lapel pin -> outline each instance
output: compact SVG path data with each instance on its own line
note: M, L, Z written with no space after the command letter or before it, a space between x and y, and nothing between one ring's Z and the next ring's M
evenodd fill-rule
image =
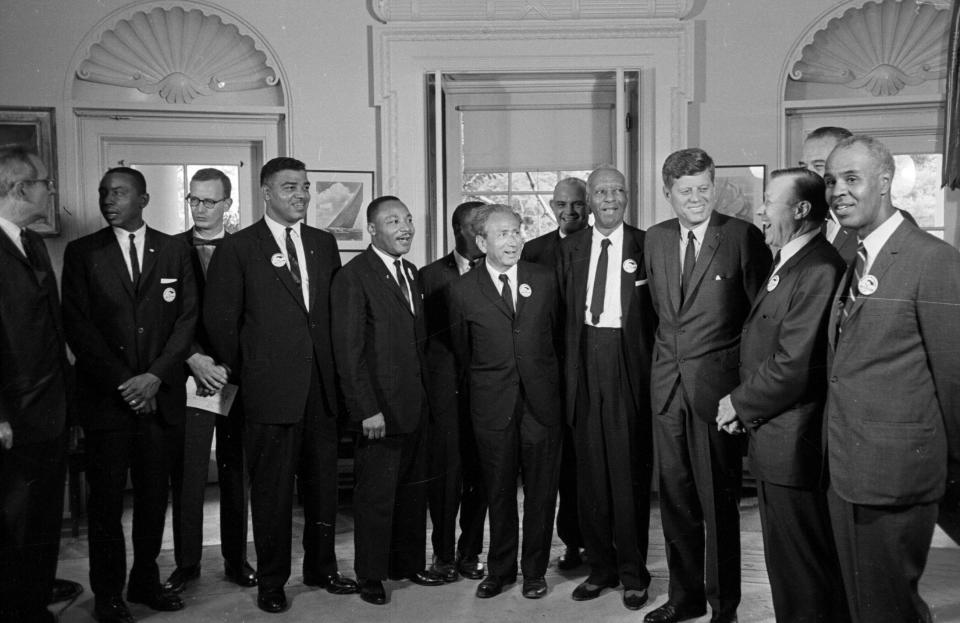
M176 292L174 288L170 287L163 290L162 296L163 300L167 302L173 302L176 298Z
M862 277L858 283L858 287L860 294L867 296L872 295L877 290L879 283L875 276L869 274Z
M519 285L518 291L520 295L526 298L532 296L532 288L528 284L524 283Z
M638 266L636 262L632 259L628 259L624 261L622 266L624 271L631 274L636 272Z
M768 281L766 288L767 292L771 292L779 285L780 278L778 274L774 274Z
M284 266L286 262L282 254L280 253L275 253L271 258L271 262L273 266L279 268Z

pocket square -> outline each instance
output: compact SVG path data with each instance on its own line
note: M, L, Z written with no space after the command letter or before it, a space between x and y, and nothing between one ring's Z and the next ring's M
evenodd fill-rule
M641 279L643 280L639 280L635 281L635 287L639 287L640 286L645 285L649 282L648 281L647 279Z
M717 274L714 278L714 280L718 281L726 279L728 277L722 276L724 275Z
M168 284L175 283L179 280L176 278L169 278L163 277L165 278L161 278L160 283L163 284Z

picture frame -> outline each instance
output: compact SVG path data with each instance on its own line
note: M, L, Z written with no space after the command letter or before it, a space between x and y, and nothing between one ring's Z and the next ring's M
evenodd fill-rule
M366 227L365 207L375 195L374 171L330 170L311 170L307 169L308 178L314 190L313 213L309 223L334 235L341 251L361 251L369 245L370 237Z
M0 145L20 144L35 152L47 167L49 177L59 182L56 145L55 122L55 109L43 107L0 107ZM33 223L29 228L45 237L59 236L60 230L59 193L50 193L46 216L44 220Z
M756 223L756 211L762 203L765 189L766 165L716 165L715 170L715 191L716 199L715 210L721 213L741 219L751 223Z

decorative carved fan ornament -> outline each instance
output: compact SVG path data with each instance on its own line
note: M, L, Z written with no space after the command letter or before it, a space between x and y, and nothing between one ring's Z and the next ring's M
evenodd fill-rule
M241 34L235 26L223 23L219 16L207 15L196 9L188 11L177 7L169 9L155 8L148 13L140 12L120 22L111 30L104 32L99 43L94 44L76 72L79 79L92 82L136 89L147 94L157 94L169 103L189 103L197 97L217 92L249 90L275 86L278 82L276 71L268 66L266 54L256 49L253 38Z
M801 59L794 64L790 77L798 81L842 84L855 89L866 89L876 96L895 95L907 85L915 86L927 80L939 79L946 76L950 17L949 11L937 8L933 4L910 1L886 0L882 3L868 2L861 8L848 10L840 17L831 19L825 28L816 33L812 42L803 48Z

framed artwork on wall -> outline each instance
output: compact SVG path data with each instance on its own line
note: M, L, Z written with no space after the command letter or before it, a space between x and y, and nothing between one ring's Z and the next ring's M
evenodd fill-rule
M35 107L0 107L0 145L20 144L35 152L47 167L49 178L56 180L58 173L55 130L55 109ZM44 236L56 236L60 234L59 200L57 193L50 193L49 202L45 219L34 223L29 227Z
M307 170L308 178L314 187L313 214L310 224L334 235L341 251L357 251L365 249L370 242L370 238L366 228L366 206L374 198L374 173L369 171L324 170Z
M718 212L744 220L751 223L755 223L755 212L763 202L766 169L766 165L716 165L715 170L715 183L716 203L715 208Z

